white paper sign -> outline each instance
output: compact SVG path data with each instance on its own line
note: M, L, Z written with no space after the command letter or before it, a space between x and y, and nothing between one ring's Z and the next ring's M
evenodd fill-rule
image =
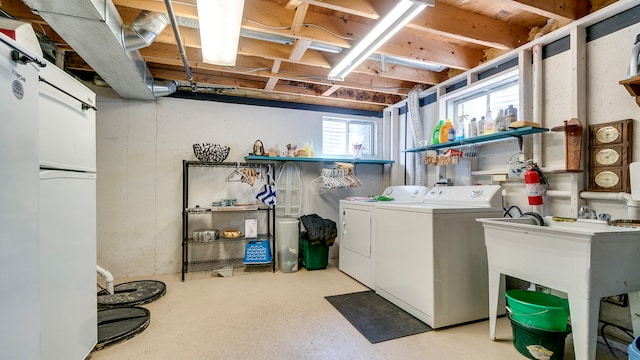
M257 236L257 219L245 219L245 237L248 238L256 238Z

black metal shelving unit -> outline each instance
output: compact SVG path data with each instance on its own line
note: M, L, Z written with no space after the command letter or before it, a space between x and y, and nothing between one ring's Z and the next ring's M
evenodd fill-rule
M182 281L185 281L185 273L196 271L211 271L231 267L235 268L244 267L270 266L272 271L275 272L275 251L276 247L275 224L275 210L273 206L266 207L266 205L248 209L230 207L228 210L218 208L214 211L206 211L202 210L194 211L189 209L189 169L195 167L253 168L264 171L268 179L275 179L275 163L259 162L207 162L183 160L183 167L182 222L183 226L182 237L182 263L181 270ZM222 244L245 244L251 240L256 240L256 238L245 238L244 236L234 239L221 238L205 242L194 241L190 236L189 218L193 216L213 216L217 214L243 214L252 213L267 212L266 219L267 223L266 227L268 234L258 234L257 239L268 239L271 247L271 262L264 264L243 264L243 258L222 258L194 261L189 261L189 248L196 246L218 246Z

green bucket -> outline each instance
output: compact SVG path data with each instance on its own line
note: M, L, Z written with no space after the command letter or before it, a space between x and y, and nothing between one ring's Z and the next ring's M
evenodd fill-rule
M528 326L544 330L557 331L566 331L569 312L568 300L546 293L523 290L508 290L506 294L508 308L507 310L513 320Z
M514 346L518 352L530 359L564 360L565 340L567 335L571 333L571 327L567 324L567 329L563 331L548 331L525 325L513 319L511 315L508 315L512 328L513 340Z

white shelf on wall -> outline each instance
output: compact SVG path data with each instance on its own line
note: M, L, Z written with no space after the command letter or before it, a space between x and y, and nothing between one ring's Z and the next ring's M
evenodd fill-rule
M469 138L457 141L451 141L444 143L432 145L428 145L411 149L404 150L404 152L422 152L427 150L431 150L453 148L459 147L471 144L479 144L505 140L515 138L521 139L522 136L549 131L549 129L540 127L533 127L529 126L527 127L517 128L485 135Z
M327 163L332 162L341 162L359 164L392 164L396 162L394 160L374 159L365 159L343 158L334 158L302 157L283 157L261 156L250 155L243 158L247 161L255 161L259 160L272 161L283 161L306 162L323 162Z

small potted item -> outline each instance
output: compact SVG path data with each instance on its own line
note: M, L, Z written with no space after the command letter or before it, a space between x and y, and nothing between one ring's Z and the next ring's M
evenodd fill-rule
M259 140L256 140L253 146L253 154L256 156L264 156L265 154L263 143Z
M291 144L287 144L286 146L287 150L287 156L290 157L294 157L296 156L296 152L297 146L292 146Z

